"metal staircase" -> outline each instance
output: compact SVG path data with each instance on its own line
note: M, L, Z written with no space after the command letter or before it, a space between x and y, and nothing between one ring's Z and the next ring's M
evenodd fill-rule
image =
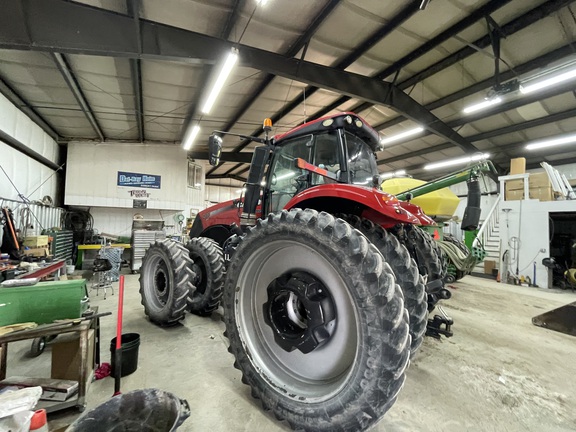
M484 247L486 252L486 256L485 260L491 260L496 261L496 268L499 268L500 258L500 234L499 225L500 213L499 208L502 200L500 193L485 219L485 220L481 222L481 227L475 240L473 245L482 244ZM484 262L481 262L473 268L473 273L477 273L484 274Z

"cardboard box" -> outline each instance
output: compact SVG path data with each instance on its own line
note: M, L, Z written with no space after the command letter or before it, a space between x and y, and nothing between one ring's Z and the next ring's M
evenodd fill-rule
M529 179L529 185L530 189L535 188L547 187L551 187L551 183L548 175L544 170L543 172L533 173L530 174Z
M530 198L533 199L537 199L541 201L554 201L554 194L551 186L546 187L530 188L529 193Z
M51 373L51 377L55 379L68 380L79 380L79 374L81 357L80 348L80 339L78 334L70 334L66 335L60 335L51 344L52 358ZM89 377L94 368L95 360L95 333L92 328L88 334L88 341L87 374Z
M505 187L506 191L513 190L523 190L524 186L524 180L520 179L518 180L507 180L505 183Z
M48 247L49 237L49 236L45 235L42 235L38 236L32 236L26 237L22 245L32 248Z
M493 274L493 271L496 267L496 261L492 260L485 260L484 263L484 274L491 275Z
M23 251L24 256L42 257L46 257L50 255L48 248L44 247L40 247L42 248L30 248Z
M511 159L510 164L510 175L523 174L526 172L526 160L523 156L519 158Z
M505 200L508 201L520 200L524 199L524 191L522 190L507 190L505 193Z

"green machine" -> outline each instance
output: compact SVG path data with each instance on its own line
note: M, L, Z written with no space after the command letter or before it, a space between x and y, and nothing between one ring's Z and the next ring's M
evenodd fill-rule
M0 326L8 325L25 322L34 322L38 324L47 324L57 320L79 318L89 308L89 299L85 279L76 280L41 282L27 286L0 286Z
M486 255L483 245L472 246L477 234L481 210L480 205L480 190L479 179L484 175L489 173L498 174L492 162L488 160L483 160L466 168L405 191L395 194L398 199L407 201L462 182L467 182L468 188L468 200L461 227L465 232L466 244L450 236L443 235L441 226L426 227L427 231L434 237L443 254L447 270L444 282L452 283L470 273L479 262L483 261Z

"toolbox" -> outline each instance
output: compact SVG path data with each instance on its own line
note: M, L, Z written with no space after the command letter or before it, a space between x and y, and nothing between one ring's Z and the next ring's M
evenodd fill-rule
M41 282L31 286L0 287L0 326L8 325L25 322L34 322L38 324L51 323L56 320L62 319L79 318L89 306L89 301L85 279L63 281Z

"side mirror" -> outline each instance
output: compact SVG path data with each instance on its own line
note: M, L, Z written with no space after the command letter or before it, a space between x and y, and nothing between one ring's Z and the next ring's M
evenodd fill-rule
M212 134L209 138L208 146L209 148L209 161L210 165L215 166L219 164L222 150L222 139L219 135Z

